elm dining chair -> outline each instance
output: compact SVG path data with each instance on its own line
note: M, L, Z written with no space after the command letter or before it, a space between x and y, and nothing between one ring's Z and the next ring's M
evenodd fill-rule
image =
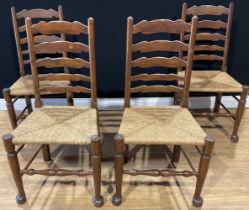
M62 6L58 6L58 12L53 9L33 9L29 10L25 9L21 11L16 12L15 6L11 8L12 22L15 38L19 68L20 77L8 88L3 89L3 95L5 99L9 117L11 124L13 129L17 127L19 120L23 118L26 110L27 110L29 114L32 112L32 107L30 97L34 96L34 92L32 78L31 74L28 71L30 66L29 53L27 46L27 39L25 26L24 22L26 17L32 18L33 22L43 19L47 21L50 20L63 20L63 10ZM35 37L34 42L37 43L47 41L47 42L52 41L60 40L64 38L64 36L62 33L61 36L55 35L51 36L43 35ZM15 102L21 97L25 97L26 105L25 107L19 116L17 116L14 106ZM49 85L49 81L45 81L40 84L45 87ZM70 96L68 96L68 103L72 104L72 100ZM60 85L61 82L57 81L54 85ZM66 56L65 52L63 56Z
M113 197L112 201L114 205L120 205L122 201L122 191L123 175L129 175L133 176L140 175L169 177L170 176L185 176L183 177L195 176L197 179L195 191L193 199L193 205L198 206L202 205L201 193L207 173L210 159L214 143L214 139L206 135L188 110L188 102L189 86L191 74L194 45L197 25L197 17L193 17L191 24L179 19L174 21L166 19L161 19L149 21L144 20L134 25L132 17L129 17L127 23L126 68L125 97L125 108L119 132L115 137L115 175L116 191ZM142 145L174 145L171 163L175 168L175 162L179 161L180 150L184 151L183 145L203 146L198 171L193 167L190 159L186 157L187 162L191 165L192 171L188 170L180 171L173 169L141 169L143 170L131 169L127 170L124 168L125 144ZM138 93L156 93L154 92L173 93L177 93L179 105L175 105L166 107L151 107L147 106L140 107L131 106L130 100L131 94ZM142 41L137 43L133 43L134 37L141 33L145 36L158 33L177 34L179 35L184 32L190 33L190 42L187 44L177 40L158 40ZM142 53L159 52L164 52L166 51L171 53L175 56L163 57L140 57L135 60L133 58L133 53L138 52ZM144 72L146 68L155 67L162 67L164 73L135 73L138 66L141 72ZM168 85L136 85L137 80L144 84L152 81L156 82L161 81L172 82ZM185 75L179 77L176 73L178 67L186 67ZM186 61L178 57L181 50L186 51L188 55ZM174 69L174 73L165 74L166 68ZM184 84L178 85L180 80ZM154 68L153 72L157 71Z
M11 134L7 134L3 136L3 141L7 154L10 167L18 192L16 198L17 203L21 204L26 201L26 197L23 185L22 176L27 175L65 176L70 175L82 176L93 175L95 194L93 200L95 206L103 206L103 198L101 195L101 144L98 130L97 115L97 107L95 61L94 26L94 19L89 17L87 26L77 21L73 22L61 21L42 22L32 25L31 19L27 18L26 25L32 74L35 99L35 108L33 112L27 116L24 120ZM38 169L29 168L32 162L35 158L42 147L47 149L46 153L49 158L50 154L48 144L88 145L91 145L92 159L92 171L82 170L70 170L58 168ZM42 106L41 94L44 92L49 93L57 92L66 93L83 93L91 95L91 106L87 107L71 106ZM40 149L33 156L24 169L20 169L17 153L15 149L15 144L24 144L41 145ZM83 36L88 36L88 45L82 42L60 41L44 42L36 44L34 41L36 34L45 35L52 35L61 33L66 35ZM46 69L53 69L55 68L67 68L70 70L66 73L41 74ZM53 84L59 81L68 81L70 82L59 86ZM73 58L63 56L63 52L75 54ZM52 55L49 57L38 58L40 54ZM49 81L48 85L45 87L40 84L44 81ZM89 61L82 58L85 53L89 56Z
M230 75L227 73L228 67L228 58L230 42L233 15L234 3L230 3L228 8L221 6L205 5L188 7L186 3L184 3L182 9L182 19L185 21L193 16L198 16L198 22L195 51L194 62L209 62L201 65L206 66L201 68L205 70L194 69L192 73L190 85L190 93L195 94L207 95L208 94L215 95L216 99L213 111L211 113L207 112L192 112L194 116L215 118L213 117L227 117L233 120L234 124L231 136L231 141L238 142L239 138L238 133L239 128L243 115L244 111L249 88L248 86L244 86L237 81ZM223 93L232 95L232 96L238 103L236 113L232 113L222 102L222 97ZM185 34L183 33L181 37L181 41L189 41L189 34ZM210 69L210 62L212 63L219 62L218 67L216 64L214 71L212 65ZM179 67L179 75L185 74ZM220 107L222 107L225 112L220 112ZM240 99L235 95L240 93Z

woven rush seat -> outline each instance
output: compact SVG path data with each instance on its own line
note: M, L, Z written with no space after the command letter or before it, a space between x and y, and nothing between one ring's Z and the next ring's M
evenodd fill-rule
M242 92L242 85L229 75L228 73L219 71L192 71L190 87L190 91L193 92L226 92L230 93L234 92L238 93ZM184 75L184 71L177 73L180 75Z
M18 144L30 144L34 143L39 144L90 144L90 139L92 135L98 135L97 122L97 116L96 109L92 108L85 107L55 106L44 106L40 108L36 108L12 133L13 137L13 143Z
M30 96L34 95L34 90L33 86L32 75L27 75L20 77L10 88L10 94L16 96L22 96L27 95L25 96ZM69 82L67 81L41 81L40 84L40 88L43 88L51 86L51 85L59 87L69 84ZM43 92L42 94L44 95L49 94L56 94L58 93ZM44 73L43 75L45 75Z
M184 145L188 144L193 145L204 145L204 140L206 136L205 132L201 128L188 110L179 106L171 106L167 107L138 107L126 108L124 112L123 117L119 131L119 133L123 135L126 144L165 144Z

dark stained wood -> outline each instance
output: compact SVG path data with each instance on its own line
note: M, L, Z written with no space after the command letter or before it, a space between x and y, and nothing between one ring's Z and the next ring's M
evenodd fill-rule
M219 33L197 33L196 37L196 41L204 40L209 41L223 41L227 38L225 36ZM185 35L184 38L184 40L189 40L189 35Z
M88 21L88 34L89 52L90 67L91 91L91 107L93 108L97 108L97 92L96 75L96 66L95 49L95 41L94 24L94 20L93 18L89 18Z
M65 21L56 21L46 22L42 21L38 23L33 25L31 30L33 34L39 34L37 33L46 34L56 34L61 33L75 35L83 34L87 34L88 32L87 26L77 21L72 22L72 23Z
M94 184L95 194L93 200L93 202L96 207L100 207L103 205L104 201L103 197L101 195L101 145L99 136L93 136L91 137L92 157L93 174Z
M39 75L39 80L42 81L48 80L51 81L61 81L65 80L76 81L90 81L90 77L88 76L83 75L79 74L60 73L56 73L58 74L49 74Z
M188 49L188 45L184 43L177 40L176 41L160 40L154 40L154 41L147 42L149 41L143 41L132 45L132 51L134 52L138 51L143 52L163 51L169 51L178 52L179 50L183 51L187 51Z
M50 150L49 145L45 144L47 145L42 145L42 149L43 157L44 161L50 161L51 159Z
M141 57L137 59L132 61L132 67L150 68L151 67L165 67L176 68L180 66L181 67L185 67L187 63L183 60L177 57L166 58L164 57L155 57L149 58L145 57Z
M5 88L4 90L3 88L3 95L6 102L6 106L7 108L10 121L12 127L14 130L17 126L17 119L16 114L14 108L13 101L12 103L12 98L10 94L10 90L9 88Z
M195 16L208 15L227 15L229 12L228 8L227 8L223 6L204 5L200 6L193 6L187 9L187 15L191 14L191 15Z
M215 142L213 138L209 136L205 139L205 145L204 145L200 161L199 166L197 179L195 191L193 198L193 205L197 207L198 207L202 206L203 202L203 200L201 197L201 192L205 181L209 166L211 156L212 150L213 152L214 142Z
M48 54L53 53L51 54L67 52L76 53L87 52L89 51L89 47L86 45L82 43L78 42L74 42L74 43L67 41L56 41L54 42L43 42L34 46L35 53L40 54L41 52L41 54L45 53Z
M3 137L3 143L6 151L9 164L17 189L18 193L16 197L16 200L18 204L22 204L25 203L26 199L25 190L24 192L22 177L20 171L20 167L16 152L15 151L15 147L13 143L12 142L12 135L10 134L5 134Z
M80 58L70 59L72 58L53 58L47 57L45 58L37 59L36 62L36 66L39 67L53 68L60 67L81 68L88 68L90 67L89 62L84 60Z
M138 87L131 88L131 93L139 93L139 92L143 93L147 93L151 92L149 93L158 92L166 93L173 92L182 92L183 90L183 88L171 85L166 86L162 85L153 85L149 86L147 85L142 85L140 86L136 86Z
M198 29L204 28L213 29L226 29L227 25L228 24L224 22L219 20L214 20L216 21L210 20L201 20L203 21L199 21L198 24Z
M156 177L160 176L164 177L175 176L183 176L185 177L196 176L196 173L191 171L183 170L185 171L178 171L167 169L151 169L143 170L131 169L129 170L124 170L123 174L131 175L132 176L143 175Z
M172 160L172 162L176 162L175 163L179 162L181 150L181 146L179 145L175 145L173 149Z
M154 20L150 21L144 20L140 22L133 26L133 32L134 34L139 33L147 34L158 33L173 33L190 32L191 25L179 19L175 21L174 21L167 19L157 19L159 20Z
M229 5L229 13L227 23L228 27L227 25L226 36L224 50L224 57L222 65L222 71L227 72L227 64L229 49L230 45L231 33L232 23L234 7L234 3L232 1Z
M184 81L184 77L182 76L177 75L172 73L170 74L148 74L144 73L142 74L131 76L131 81Z
M185 88L183 92L182 102L182 106L188 108L188 103L190 84L191 76L193 64L194 56L194 49L196 38L196 34L197 28L198 18L194 16L193 18L192 16L192 21L190 37L189 43L188 56L186 59L187 61L187 65L185 75L184 88Z
M40 92L46 92L63 93L71 92L74 93L91 93L91 89L85 87L79 86L68 86L62 87L64 86L59 87L51 86L50 87L42 88L40 88Z
M223 47L216 45L198 45L196 46L195 47L195 51L224 51L224 47Z
M125 102L124 107L130 107L130 93L131 83L131 79L132 63L131 65L132 59L132 51L133 33L133 19L132 17L128 17L127 22L126 43L126 63L125 70L126 68L125 79Z
M27 175L38 175L55 176L70 176L68 175L83 176L92 175L92 172L88 171L80 170L75 170L61 169L46 169L42 170L30 169L25 169L27 170L22 170L20 171L22 175L26 174Z
M53 9L47 9L49 10L43 9L33 9L29 10L25 9L17 13L16 14L17 19L26 18L28 17L33 19L34 18L59 18L59 13Z
M223 57L222 56L214 55L215 54L211 55L203 54L197 54L199 55L194 55L194 60L206 60L213 61L218 60L219 61L223 61Z
M243 114L245 109L246 101L249 91L249 86L243 86L243 90L240 97L240 102L239 100L238 106L236 112L236 116L235 120L232 134L231 139L234 142L238 142L239 138L238 133L237 135L238 131L242 118Z
M123 175L124 157L124 152L125 148L124 143L124 138L122 134L116 134L114 138L115 138L115 177L116 187L116 191L112 199L112 203L117 206L121 204L122 200L122 189Z

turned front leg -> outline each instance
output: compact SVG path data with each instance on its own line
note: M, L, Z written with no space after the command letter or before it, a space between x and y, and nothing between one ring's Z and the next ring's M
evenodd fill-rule
M122 190L123 174L124 156L124 138L121 134L117 134L116 136L115 134L115 176L116 192L112 199L112 203L115 205L120 205L122 201Z
M7 134L3 136L3 141L5 149L7 153L7 156L9 164L14 180L15 184L17 188L18 193L16 197L16 201L18 204L22 204L25 203L26 199L25 191L24 190L23 185L22 176L20 172L20 167L17 155L14 144L12 142L12 136L11 134Z
M16 114L14 108L13 101L12 103L12 98L10 93L10 89L9 88L5 88L4 90L3 88L3 95L6 102L6 105L8 113L12 128L15 129L17 126L17 119Z
M240 97L239 103L237 108L235 122L234 121L234 126L231 138L231 141L236 142L238 142L239 138L238 133L237 135L239 127L242 119L245 108L247 96L248 95L249 87L247 86L243 86L243 90Z
M91 144L92 150L91 148L92 154L92 162L93 174L94 184L95 194L93 200L93 202L96 207L100 207L104 204L104 200L102 196L101 195L101 145L99 136L95 135L91 137Z
M215 140L212 137L208 136L205 140L205 145L204 145L200 160L199 166L197 179L195 191L193 199L193 202L192 202L194 206L198 207L202 206L203 202L203 200L201 196L201 194L203 187L207 174L211 157L211 153L212 153Z

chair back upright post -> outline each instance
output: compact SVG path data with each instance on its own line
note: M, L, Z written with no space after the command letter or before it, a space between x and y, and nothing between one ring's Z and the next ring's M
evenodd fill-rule
M85 93L91 95L91 108L97 108L96 77L94 43L94 18L89 18L87 26L77 21L72 22L62 21L41 22L32 25L31 18L26 18L26 26L28 41L32 74L33 78L35 97L35 107L42 107L41 94L43 92L48 92L52 94L57 92L69 94L78 93ZM88 45L81 42L73 42L64 40L48 42L44 42L36 44L34 40L37 34L44 35L66 34L73 35L88 35ZM40 66L46 69L71 68L84 73L88 68L90 77L83 73L73 73L69 72L65 73L39 74ZM61 85L60 87L52 85L44 88L40 88L39 81L47 81L66 81L65 85ZM37 58L38 54L53 54L57 56L41 58ZM89 53L89 61L85 60L79 56L83 53ZM64 57L64 53L73 53L78 55L73 58ZM90 88L82 84L82 82L89 82ZM81 82L79 85L74 85L74 82Z
M180 19L174 21L166 19L161 19L149 21L144 20L134 25L132 16L127 19L127 33L126 56L126 69L125 92L125 108L130 107L130 102L131 94L136 93L177 93L181 98L181 107L188 107L188 100L190 81L191 74L196 33L198 17L192 17L192 24L186 22ZM161 33L176 34L180 35L187 32L190 33L190 41L188 44L178 40L170 41L172 40L163 40L143 41L133 44L133 36L139 33L144 35ZM146 68L153 68L156 67L176 69L181 68L186 68L186 72L185 76L180 76L174 73L149 73L134 74L133 68L139 68L142 70ZM158 52L167 52L174 53L174 56L168 57L163 56L151 57L140 57L134 61L131 55L135 52L143 53ZM155 81L175 82L177 85L141 85L132 87L132 83L137 81L144 82L157 82ZM181 51L187 52L187 60L182 59L179 55ZM183 84L183 86L179 85L180 80Z
M234 4L232 1L229 5L229 8L222 6L205 5L197 6L187 7L187 3L184 3L182 7L182 20L187 21L187 16L195 16L199 17L204 16L208 16L217 17L217 20L209 20L207 19L203 20L199 19L197 28L197 32L196 41L208 41L213 42L224 41L223 46L216 44L213 45L209 44L196 44L195 48L195 52L201 52L201 54L197 54L194 56L194 60L211 61L221 61L221 71L227 72L227 63L230 43L232 22L233 16ZM204 33L199 31L199 29L212 30L219 30L224 29L225 31L224 35L218 32L215 33L207 32ZM189 36L183 34L181 37L181 41L187 41ZM221 21L219 17L223 15L227 16L227 21L225 22ZM215 54L215 52L220 52L224 55L219 55ZM209 52L213 52L214 54L210 54ZM209 53L205 53L205 51Z
M61 5L58 6L58 11L51 9L45 10L47 9L33 9L29 10L25 9L17 13L15 7L12 7L11 10L12 22L16 45L17 51L18 60L20 76L24 76L26 74L25 69L25 65L29 64L29 59L25 60L23 56L28 55L28 50L23 49L23 45L27 44L27 37L25 33L25 35L21 37L21 33L25 32L25 25L20 25L19 26L18 21L22 19L24 20L29 17L29 18L34 19L56 19L63 20L64 16L63 15L63 9ZM38 43L40 41L48 41L53 37L48 37L44 36L39 38L41 39L39 40L37 39ZM57 36L58 40L60 39Z

